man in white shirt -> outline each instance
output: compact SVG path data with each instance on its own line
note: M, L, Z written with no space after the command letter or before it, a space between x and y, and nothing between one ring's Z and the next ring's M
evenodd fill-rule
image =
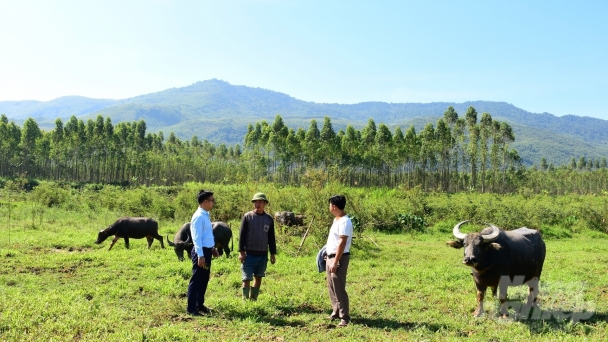
M190 315L197 316L204 314L210 313L210 311L204 304L206 291L210 276L210 271L212 255L217 256L219 252L214 248L215 244L209 212L213 207L215 202L213 192L201 190L197 196L199 207L192 217L191 222L191 234L194 247L191 252L191 257L193 265L192 276L189 283L187 296L188 300L187 305L187 311Z
M346 278L350 255L350 250L353 233L353 228L351 220L347 215L344 210L346 203L346 198L342 195L334 195L329 200L329 211L335 217L328 236L326 247L326 251L327 255L326 264L327 271L326 276L330 300L332 307L332 313L329 319L340 319L338 326L343 327L347 326L350 322L349 307L349 299L346 290Z

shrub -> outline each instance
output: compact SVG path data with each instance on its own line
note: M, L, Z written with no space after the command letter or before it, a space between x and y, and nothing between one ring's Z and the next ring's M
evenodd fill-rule
M196 208L196 196L197 192L189 189L181 189L172 202L175 209L174 218L185 222L191 219L192 215Z
M70 201L71 197L71 192L68 190L57 185L53 183L45 182L41 182L31 193L31 199L48 207L56 207L61 206Z
M154 196L152 200L151 208L150 209L154 216L160 219L171 219L171 220L175 218L175 209L173 205L169 199L162 196Z
M572 232L568 229L563 227L557 226L558 227L552 226L543 226L540 230L543 237L543 238L548 239L554 239L571 238L572 236Z
M150 216L152 203L153 203L154 193L152 192L146 191L146 188L135 188L124 192L122 197L116 198L118 204L117 208L125 215L138 217L145 216Z
M416 231L420 232L424 231L426 224L424 218L415 215L405 214L398 214L395 219L400 230L405 232Z

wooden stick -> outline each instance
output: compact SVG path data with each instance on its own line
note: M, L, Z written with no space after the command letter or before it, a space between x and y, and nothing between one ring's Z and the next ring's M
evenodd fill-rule
M314 218L312 218L310 223L307 229L299 246L298 251L299 252L304 243L306 239L310 229L314 220Z
M367 235L362 235L366 237L371 240L373 244L379 248L380 248L379 245L374 242L372 238Z

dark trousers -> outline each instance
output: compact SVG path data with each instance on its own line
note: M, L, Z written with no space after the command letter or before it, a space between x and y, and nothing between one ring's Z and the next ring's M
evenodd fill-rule
M187 297L188 298L187 307L187 312L195 312L204 306L205 295L210 277L210 270L212 258L212 248L202 248L205 259L205 267L198 267L198 256L193 248L191 252L191 258L193 265L192 272L192 276L189 283Z
M343 255L340 260L336 273L331 273L327 270L326 274L329 296L333 311L332 314L348 321L350 320L349 307L349 298L346 289L346 279L349 262L349 255Z

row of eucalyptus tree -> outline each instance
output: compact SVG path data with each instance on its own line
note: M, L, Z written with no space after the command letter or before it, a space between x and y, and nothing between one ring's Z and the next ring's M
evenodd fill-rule
M200 141L195 137L190 141L181 141L172 132L165 143L163 133L146 133L145 121L123 122L113 125L109 117L105 119L101 116L97 116L96 120L89 119L86 123L73 116L64 124L60 118L55 121L55 128L49 132L41 130L35 120L31 118L27 119L21 128L4 115L0 115L0 176L28 175L26 177L76 182L109 183L164 184L207 179L216 181L226 178L222 165L238 160L241 154L240 145L228 147L224 144L216 146L206 141ZM232 167L227 169L234 172L243 168Z
M596 193L608 190L608 173L605 159L587 160L582 156L578 162L573 158L570 164L556 167L541 160L540 169L522 167L517 151L508 147L515 138L510 125L492 119L490 114L484 112L478 122L476 109L469 107L463 118L450 106L435 124L429 123L418 133L413 125L404 131L398 126L392 131L383 123L377 125L372 119L360 130L350 125L335 132L329 116L325 118L320 130L316 120L311 120L308 130L289 128L278 114L272 124L264 121L249 125L242 150L240 145L213 144L195 137L184 142L171 133L166 141L162 133L147 133L144 120L112 124L111 119L98 116L85 122L73 116L66 123L57 118L53 131L42 131L34 119L27 119L21 127L0 114L0 176L7 177L22 175L32 178L74 182L170 185L190 181L226 182L269 181L285 184L300 185L311 175L321 171L326 179L354 186L420 187L430 191L447 191L513 192L526 188L533 192L564 193Z
M382 123L377 126L374 120L370 119L365 127L359 130L350 125L336 132L329 117L325 117L320 131L316 120L311 120L308 130L288 128L278 114L272 124L264 121L249 125L245 138L246 155L252 160L264 160L251 170L257 178L271 174L279 181L295 181L309 169L320 167L327 171L327 178L335 178L350 184L394 186L401 184L410 186L420 185L426 189L434 189L444 191L455 191L474 188L483 192L505 190L512 181L511 176L521 166L518 154L508 146L515 139L511 126L507 123L493 120L489 113L483 113L478 123L476 108L469 107L464 118L460 118L454 108L450 106L436 124L429 123L418 133L413 125L404 132L398 125L392 133L388 126Z

